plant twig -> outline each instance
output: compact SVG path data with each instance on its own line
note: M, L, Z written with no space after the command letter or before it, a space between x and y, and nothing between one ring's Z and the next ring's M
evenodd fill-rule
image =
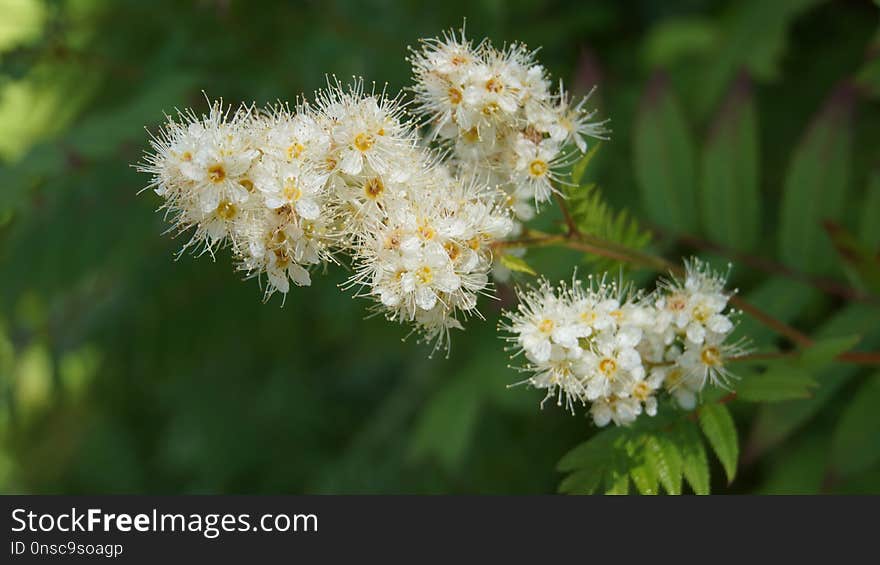
M627 263L636 264L659 271L668 271L677 275L683 274L684 270L681 266L674 264L662 257L630 248L587 234L576 232L558 235L552 235L533 230L528 232L529 237L517 240L502 241L495 244L496 248L525 247L541 247L551 245L557 245ZM814 340L802 332L769 314L735 294L730 300L733 305L801 348L807 348L815 344ZM868 365L880 365L880 352L851 352L840 354L836 359L845 362Z
M856 301L874 304L880 303L880 298L870 293L864 292L841 283L829 278L813 276L772 260L742 252L717 243L686 234L679 234L675 235L664 232L661 228L651 227L652 231L667 235L684 245L692 248L710 252L727 257L737 262L763 272L788 278L811 286L822 292L852 301Z
M553 195L563 215L564 220L566 224L569 235L579 234L579 230L568 208L566 201L562 194L554 191Z

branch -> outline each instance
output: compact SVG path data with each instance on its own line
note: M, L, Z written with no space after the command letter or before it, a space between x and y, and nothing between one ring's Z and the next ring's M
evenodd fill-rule
M554 191L553 195L562 213L569 235L579 234L579 230L569 210L564 196L558 192Z
M679 276L685 272L684 268L661 257L576 231L560 235L552 235L530 229L528 238L497 242L493 245L497 248L529 247L557 245L627 263L639 265L658 271L667 271ZM810 337L738 296L734 295L730 299L731 303L758 321L801 348L808 348L816 342ZM858 352L850 351L837 356L837 360L851 363L869 365L880 365L880 352Z
M737 262L763 272L788 278L811 286L822 292L849 300L874 304L880 303L880 299L875 295L848 286L826 277L819 277L810 275L769 259L741 252L717 243L686 234L672 234L652 225L651 230L691 248L710 252L727 257Z

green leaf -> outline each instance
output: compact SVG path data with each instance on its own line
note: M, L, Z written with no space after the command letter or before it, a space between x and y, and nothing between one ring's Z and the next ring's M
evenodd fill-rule
M623 433L622 428L609 428L596 434L591 438L572 449L562 457L557 465L557 470L564 472L569 471L574 471L579 469L607 465L615 443L620 439Z
M734 479L737 467L739 452L737 432L732 418L726 406L717 403L703 405L699 411L699 420L702 430L725 470L729 483Z
M858 373L859 366L850 364L832 363L815 375L818 385L812 397L807 399L763 405L756 418L750 434L745 457L748 461L755 459L768 449L780 443L820 411L837 392L843 386ZM841 335L850 340L852 332L859 332L863 334L862 346L869 348L880 346L880 328L876 322L880 317L878 308L863 304L853 304L841 310L829 321L825 323L817 334L823 340Z
M421 413L414 430L410 446L410 456L415 459L423 459L434 458L450 472L458 469L469 445L478 414L479 404L479 397L475 394L471 383L461 380L455 380L448 383L434 395Z
M822 229L823 222L840 218L846 201L850 175L852 134L851 120L855 97L852 87L845 85L840 87L830 96L823 109L813 122L795 151L786 176L783 191L780 220L779 255L785 264L812 273L826 273L832 264L833 252L830 244Z
M651 28L644 41L643 57L648 68L666 67L681 59L691 56L709 54L719 41L720 30L713 20L699 17L674 17L660 21Z
M596 467L579 470L573 473L564 478L557 490L562 494L585 495L593 494L597 489L602 481L604 473L604 469Z
M778 75L779 62L784 52L788 30L794 18L816 4L819 0L743 0L731 3L721 35L722 40L707 69L702 85L697 111L700 115L704 115L714 107L732 78L743 68L753 76L762 81L775 79Z
M659 493L658 482L658 477L654 467L646 462L630 469L630 477L638 492L643 495L656 495Z
M674 442L666 435L652 435L647 438L645 444L645 459L649 466L653 467L661 483L669 494L677 495L681 493L682 467L681 456Z
M702 219L704 231L714 240L728 247L750 251L758 242L760 213L757 119L749 80L744 74L735 84L715 121L704 148L702 160L702 181L700 189Z
M583 233L590 234L632 249L642 249L650 242L650 234L642 230L637 221L624 210L617 212L613 211L604 200L600 191L594 183L583 186L568 188L565 193L571 215L579 230ZM614 271L620 266L617 262L595 255L585 254L584 259L598 271Z
M614 452L611 467L606 471L605 476L604 485L606 494L615 495L625 495L629 493L630 478L629 477L629 461L627 455L622 452Z
M737 398L752 402L777 402L787 400L809 398L817 384L811 373L804 369L787 363L775 363L769 365L767 370L762 373L754 372L746 373L740 383L736 385Z
M833 362L838 355L851 350L861 341L861 335L846 335L848 336L835 337L822 339L815 341L811 347L803 350L799 357L799 365L813 370L823 368Z
M655 222L679 232L693 232L697 223L696 210L695 155L694 142L684 116L664 74L658 72L650 82L643 97L635 126L634 141L635 174L645 214Z
M876 294L880 293L880 256L839 224L831 222L826 222L824 227L843 266L846 273L860 287L865 288Z
M683 475L695 493L699 495L708 495L710 491L710 475L707 455L703 441L696 424L690 420L684 420L675 428L672 438L675 442L681 457Z
M854 395L842 415L834 432L831 453L831 463L834 472L843 476L849 476L869 469L880 460L880 398L880 373L873 373L863 384Z
M500 261L503 266L514 272L519 272L531 275L537 275L537 272L528 265L522 258L513 255L505 254L500 256Z
M856 83L862 90L875 99L880 98L880 57L875 56L866 62L858 72L856 78Z

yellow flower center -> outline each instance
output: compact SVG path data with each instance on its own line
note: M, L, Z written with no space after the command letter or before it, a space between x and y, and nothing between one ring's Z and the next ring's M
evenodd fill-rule
M399 247L401 240L401 235L399 231L395 230L386 238L385 243L385 249L395 249Z
M236 206L228 201L224 200L225 201L221 201L215 211L217 216L225 220L230 220L234 218L237 214L237 210Z
M289 146L286 150L288 160L292 159L297 158L303 153L304 147L300 142L295 142Z
M289 265L290 259L285 250L279 248L274 251L276 258L276 266L283 269Z
M354 140L354 144L357 149L362 152L366 152L372 147L374 143L374 139L372 135L365 133L359 133Z
M449 100L452 105L458 105L462 100L462 92L458 88L454 87L450 87L448 91L448 96Z
M381 195L384 190L384 184L380 177L374 177L367 180L364 185L364 192L367 197L373 200L377 199Z
M723 361L721 352L716 346L706 346L702 348L700 356L702 363L708 366L713 367L721 366Z
M481 239L478 237L473 237L467 241L467 244L470 249L476 251L481 248Z
M426 223L422 223L417 230L421 238L427 241L434 239L436 232L433 227Z
M243 179L239 181L239 184L243 187L249 192L253 192L255 188L254 184L251 180L247 179Z
M581 313L580 317L582 321L588 324L592 324L596 321L598 317L597 313L593 310L587 310Z
M428 284L432 281L434 277L432 269L428 266L422 266L417 270L415 274L418 281L423 284Z
M290 180L284 184L283 195L289 201L294 202L300 199L302 195L302 191L296 184L293 180Z
M186 151L182 153L181 158L184 161L188 162L192 160L192 155L190 151Z
M543 319L538 325L539 331L545 334L550 334L553 330L555 325L553 320L548 319Z
M223 166L219 164L215 164L208 168L208 177L210 181L214 183L218 183L222 181L226 178L226 172Z
M482 107L481 111L483 115L488 116L494 115L496 113L500 110L500 106L495 102L491 102Z
M678 312L684 310L686 306L687 302L685 297L680 295L675 295L670 297L668 302L668 306L670 310Z
M456 260L459 256L461 251L459 247L455 243L450 241L444 244L444 249L446 250L449 257L452 261Z
M692 312L693 319L698 322L703 323L707 321L711 315L711 310L704 304L699 304L695 306Z
M605 358L600 361L598 368L603 375L610 380L613 376L617 369L617 362L613 359L609 358Z
M650 389L647 384L643 380L634 386L632 391L632 395L636 398L642 401L646 400L650 394Z
M487 91L495 93L499 93L504 90L504 86L503 82L499 80L495 77L493 77L486 82L485 87Z
M467 142L472 143L476 143L480 139L478 131L476 127L472 127L461 135Z
M674 388L680 384L683 379L684 374L682 370L678 368L674 368L668 372L665 378L666 383L670 388Z
M537 159L532 161L529 165L529 172L531 176L536 177L541 177L545 175L548 170L548 166L546 162L539 159Z

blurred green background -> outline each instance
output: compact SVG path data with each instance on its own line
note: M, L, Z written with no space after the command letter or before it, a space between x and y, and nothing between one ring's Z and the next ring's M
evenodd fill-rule
M469 0L433 3L378 1L250 2L235 0L141 1L133 0L0 0L0 491L50 493L373 493L422 492L553 493L561 477L554 468L561 455L595 431L588 419L555 408L538 409L541 392L505 386L517 379L495 330L499 309L510 304L510 288L500 288L501 301L484 303L487 322L472 321L454 337L451 358L428 359L429 347L401 339L407 330L365 315L365 305L336 289L347 271L334 267L312 285L263 305L256 281L242 282L227 256L173 259L181 242L168 238L154 193L137 194L147 179L133 170L153 129L176 107L207 108L202 93L231 102L289 100L323 86L325 74L365 76L396 91L408 84L407 46L467 21L469 36L541 47L540 60L578 94L598 83L597 103L614 131L589 172L614 208L627 208L655 232L653 248L672 258L702 250L683 235L715 242L858 291L858 302L735 262L734 283L746 296L812 335L863 333L863 348L880 346L880 315L865 264L835 254L820 221L837 220L850 244L868 258L880 248L880 88L878 6L868 0L614 1ZM880 377L863 367L839 366L828 369L814 398L759 406L733 403L744 453L738 479L728 487L714 471L714 492L880 492L880 420L874 415ZM579 256L553 250L529 260L552 277L568 277ZM764 349L774 346L773 336L747 320L743 329Z

